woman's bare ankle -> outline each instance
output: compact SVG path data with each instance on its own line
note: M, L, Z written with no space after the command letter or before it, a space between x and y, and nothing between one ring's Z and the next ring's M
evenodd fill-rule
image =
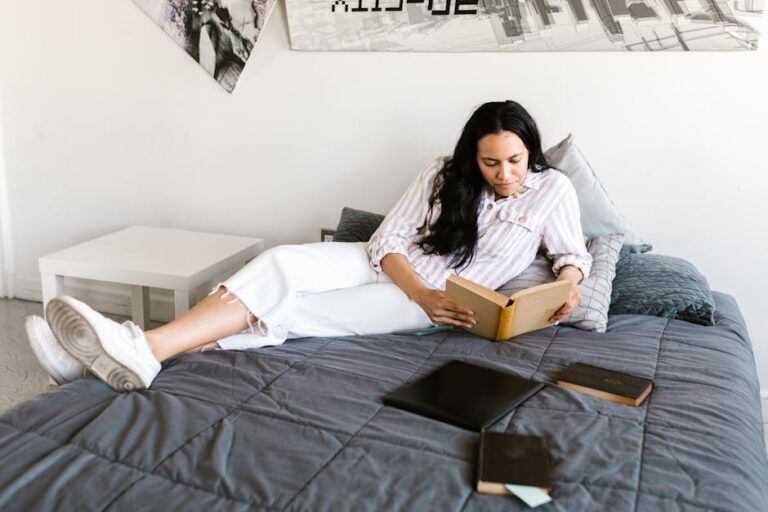
M149 331L145 331L145 336L150 349L155 358L160 362L169 357L164 355L162 350L160 349L161 345L158 340L156 334L153 329Z

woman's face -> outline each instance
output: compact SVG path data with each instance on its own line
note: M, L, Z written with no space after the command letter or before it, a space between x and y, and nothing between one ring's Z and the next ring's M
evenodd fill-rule
M476 157L478 165L485 181L494 190L496 199L507 197L517 192L527 175L529 152L522 140L517 134L509 131L502 131L497 133L487 135L478 140Z

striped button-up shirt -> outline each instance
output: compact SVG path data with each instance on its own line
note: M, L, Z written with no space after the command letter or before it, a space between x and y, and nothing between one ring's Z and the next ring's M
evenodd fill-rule
M428 200L433 189L435 176L445 163L445 156L432 162L416 179L388 214L367 245L368 254L372 268L381 273L380 260L389 253L405 254L414 270L429 287L444 290L447 277L453 272L494 290L526 269L533 261L540 247L544 247L553 264L552 269L556 276L563 265L573 265L579 268L585 277L589 275L593 259L586 248L580 222L580 213L576 192L568 177L553 169L537 172L528 172L518 197L509 197L496 200L493 189L486 185L478 214L478 239L475 256L470 264L460 269L450 268L451 255L427 255L416 243L422 237L416 233L428 214ZM440 212L437 204L430 220L434 221Z

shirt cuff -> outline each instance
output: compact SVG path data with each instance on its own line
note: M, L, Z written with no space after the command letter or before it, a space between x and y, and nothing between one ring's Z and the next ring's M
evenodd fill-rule
M556 277L559 277L559 273L561 268L566 265L572 265L580 269L583 275L583 280L588 277L591 270L592 262L592 256L588 253L584 255L568 254L560 255L554 259L554 263L552 267L552 271Z
M382 239L377 237L378 238L371 239L367 247L367 251L371 267L378 272L382 272L381 265L381 260L388 254L394 253L403 255L408 257L407 249L404 242L393 238Z

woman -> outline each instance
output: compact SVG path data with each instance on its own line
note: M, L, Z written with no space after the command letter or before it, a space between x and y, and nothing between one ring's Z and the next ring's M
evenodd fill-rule
M29 317L26 327L35 353L54 379L64 381L77 378L86 368L117 390L147 388L160 370L160 361L187 350L251 348L282 343L286 338L381 333L436 324L470 327L476 322L470 309L446 299L443 290L446 279L452 272L495 289L528 267L542 244L548 250L557 279L571 282L570 300L550 319L555 324L568 315L581 299L577 284L589 273L592 260L585 247L575 190L566 176L549 167L543 155L537 125L524 108L513 101L486 103L477 109L466 124L451 158L437 158L419 175L367 243L325 243L278 246L264 252L230 278L216 286L212 294L180 318L146 333L130 322L118 325L72 297L60 296L47 305L47 323L39 317Z

